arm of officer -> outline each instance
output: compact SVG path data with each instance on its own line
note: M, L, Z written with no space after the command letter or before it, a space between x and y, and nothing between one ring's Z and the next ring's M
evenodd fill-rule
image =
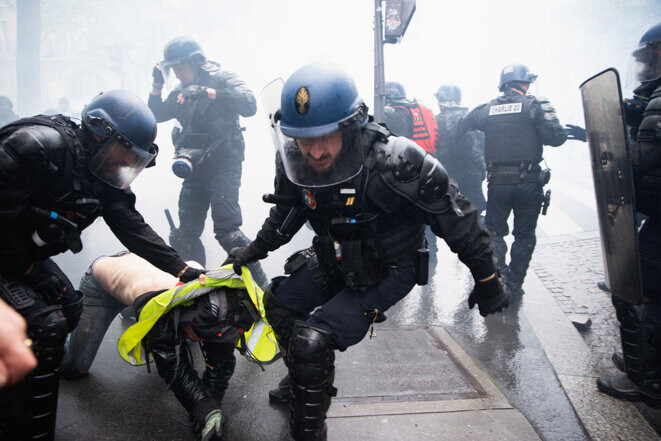
M254 94L242 80L235 74L224 70L220 75L222 75L221 84L216 88L207 90L210 98L228 105L237 113L244 117L248 117L253 116L256 112L256 100ZM214 92L209 92L211 90Z
M644 173L654 168L658 167L661 162L661 86L654 91L643 115L643 117L636 135L636 142L632 144L633 162L634 170L639 173Z
M172 91L167 97L165 101L162 100L161 91L159 90L153 89L148 98L148 106L154 115L157 122L164 122L176 117L177 111L177 96L180 92L180 90Z
M161 270L178 277L188 268L186 264L179 256L175 250L168 246L160 236L146 223L141 215L135 208L135 195L129 190L118 190L112 189L102 207L104 220L114 234L127 249L148 261Z
M27 126L16 131L0 143L0 224L0 268L10 274L22 275L27 271L34 260L32 242L26 244L26 239L33 231L27 231L23 216L30 207L32 195L39 189L47 185L48 180L53 178L62 168L66 144L56 130L41 126Z
M567 131L559 121L555 110L547 98L539 97L533 104L531 111L535 113L537 128L541 140L543 144L555 147L562 145L567 139Z

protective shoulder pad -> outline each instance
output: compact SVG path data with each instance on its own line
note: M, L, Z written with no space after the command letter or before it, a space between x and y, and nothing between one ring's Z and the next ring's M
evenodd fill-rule
M373 145L369 159L373 169L378 173L388 188L425 211L433 213L441 213L452 207L452 197L448 194L449 178L446 171L439 161L427 153L413 141L400 137L390 136L386 143L378 142Z
M21 162L31 163L35 166L45 166L45 170L55 172L63 163L65 157L64 153L67 147L67 140L55 129L50 127L37 125L30 125L21 127L10 135L2 142L6 150L12 150L15 158L20 158Z
M644 111L642 120L637 133L636 140L640 143L653 143L654 146L658 146L659 141L661 141L661 87L658 87L653 93L649 102ZM648 148L652 148L652 145L648 145Z

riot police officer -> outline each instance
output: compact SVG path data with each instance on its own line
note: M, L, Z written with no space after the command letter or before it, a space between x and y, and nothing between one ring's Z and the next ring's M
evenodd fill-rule
M468 109L461 106L462 97L460 88L456 85L446 84L438 88L435 94L440 112L435 116L438 129L438 137L436 147L436 156L446 169L449 175L456 180L460 190L475 206L480 214L486 209L486 200L483 193L482 184L486 176L484 157L484 133L474 131L463 134L457 140L453 139L452 134L458 124L468 114Z
M459 125L457 134L461 135L470 130L479 130L485 133L485 156L487 171L488 188L485 225L492 237L496 265L511 295L517 297L523 295L522 286L536 243L535 230L543 199L543 187L551 176L548 170L542 170L539 164L542 160L543 145L560 146L566 141L568 134L559 122L554 109L548 100L527 94L530 85L537 78L525 65L515 64L504 67L500 75L499 90L504 93L497 98L472 110ZM506 264L507 246L503 238L509 233L507 219L512 211L514 215L514 241L512 245L509 265Z
M267 253L283 245L308 221L316 233L312 248L297 253L288 260L284 270L290 277L275 279L264 297L267 317L285 351L289 374L280 385L290 393L290 431L295 440L326 440L325 416L334 392L334 351L346 349L362 340L372 323L384 318L383 313L409 293L415 284L426 282L427 263L420 251L426 225L446 241L470 269L476 282L468 306L478 305L483 316L499 311L509 303L495 272L488 233L479 227L475 207L458 192L437 160L406 138L393 136L384 126L373 123L351 77L333 64L313 63L297 69L283 85L278 110L271 111L273 128L280 129L275 138L280 140L276 159L275 204L253 243L246 247L232 251L230 258L237 272L242 265L267 257Z
M634 91L634 98L625 100L624 115L628 127L633 170L636 210L648 217L638 232L642 290L645 297L651 299L650 304L634 305L613 295L613 302L620 325L623 355L616 354L613 358L616 366L625 373L617 375L600 377L597 382L599 390L615 397L631 401L641 401L652 407L661 407L661 305L661 189L661 87L661 22L644 32L637 48L633 51L631 72L638 86Z
M236 74L221 69L218 63L208 60L199 44L190 37L182 36L169 41L164 48L164 58L153 70L153 87L147 102L159 123L176 118L180 127L175 127L172 136L175 152L174 173L184 179L179 198L179 228L173 230L170 236L170 244L188 260L193 260L205 265L206 259L204 247L200 239L209 208L213 219L215 236L222 248L228 252L233 248L247 245L250 241L240 229L242 218L239 195L245 147L238 116L249 117L256 113L256 102L253 93ZM251 266L252 274L260 285L265 286L267 281L260 265ZM161 93L166 77L169 83L178 80L179 84L162 100Z
M193 280L203 271L191 269L147 224L135 208L135 196L128 186L145 167L153 164L158 150L155 144L156 122L150 110L137 96L117 89L97 96L83 110L81 127L64 116L38 116L19 120L0 129L0 185L2 189L0 217L0 296L26 319L38 366L26 379L14 386L0 391L0 438L4 440L53 439L60 365L66 335L77 326L84 298L50 257L68 250L79 252L82 247L80 233L101 215L112 231L125 246L163 270L184 280Z

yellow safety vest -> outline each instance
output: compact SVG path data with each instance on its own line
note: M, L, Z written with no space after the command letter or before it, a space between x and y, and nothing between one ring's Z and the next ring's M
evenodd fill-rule
M148 301L141 311L137 322L126 330L118 340L118 350L121 357L126 361L134 366L144 364L145 357L142 341L161 317L172 309L178 306L187 306L193 303L194 299L206 294L213 288L222 287L241 289L246 289L260 317L249 330L244 333L244 339L238 343L239 350L251 361L261 364L268 364L277 360L280 354L280 350L277 344L274 332L266 320L264 306L262 301L263 291L255 284L249 271L246 267L242 267L242 276L237 275L230 264L205 273L207 277L205 285L201 285L197 279L186 284L177 286L157 295Z

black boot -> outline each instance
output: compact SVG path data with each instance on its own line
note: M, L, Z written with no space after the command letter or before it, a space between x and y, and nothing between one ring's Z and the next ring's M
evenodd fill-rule
M625 301L613 296L613 302L620 325L621 336L623 351L623 365L625 373L609 377L600 377L597 382L599 390L614 397L630 401L640 401L653 408L661 407L661 327L646 319L647 305L633 305ZM614 356L613 361L617 364Z
M326 418L326 413L330 406L331 398L334 394L332 361L333 353L332 331L324 327L311 325L305 322L297 321L293 331L288 354L291 380L290 421L290 432L295 441L326 441L327 437Z
M269 401L271 404L282 405L288 404L290 395L291 382L291 378L289 374L281 379L276 388L269 390L268 394L269 396Z

